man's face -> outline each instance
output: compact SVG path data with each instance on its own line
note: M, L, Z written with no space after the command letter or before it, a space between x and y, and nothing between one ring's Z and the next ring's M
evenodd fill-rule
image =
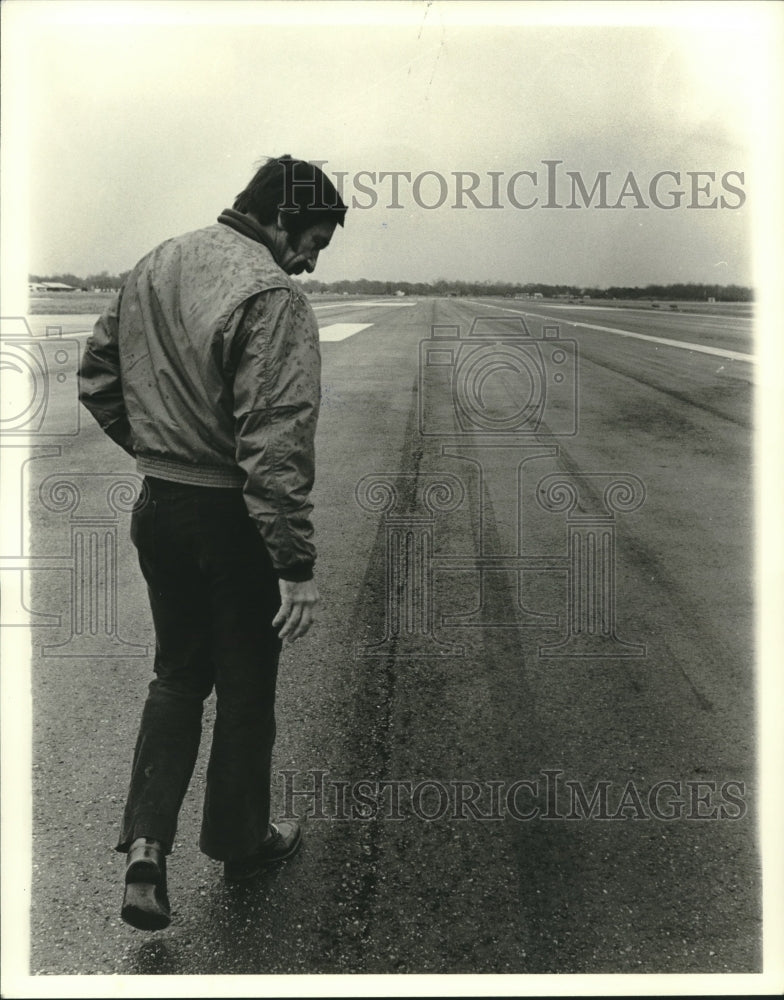
M335 222L324 220L303 231L299 236L293 236L282 230L282 240L283 244L278 261L283 270L292 275L300 274L306 271L310 273L314 272L320 251L328 247L336 226Z

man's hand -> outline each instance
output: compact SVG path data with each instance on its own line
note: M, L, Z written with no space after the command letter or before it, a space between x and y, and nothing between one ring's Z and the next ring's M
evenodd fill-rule
M314 621L314 612L320 598L315 581L293 582L280 579L279 584L281 599L281 606L272 623L273 627L280 629L279 638L293 641L307 633Z

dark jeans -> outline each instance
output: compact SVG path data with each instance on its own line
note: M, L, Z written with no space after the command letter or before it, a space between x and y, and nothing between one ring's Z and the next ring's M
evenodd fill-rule
M139 503L132 516L131 534L148 588L156 636L155 677L150 684L134 754L130 787L117 851L126 851L136 837L157 838L170 853L174 840L178 814L193 771L200 741L203 703L215 687L216 713L207 777L200 842L201 851L219 861L246 857L257 850L268 831L271 756L275 735L274 698L281 641L270 624L280 604L277 577L257 529L247 513L241 490L183 485L147 477L149 498Z

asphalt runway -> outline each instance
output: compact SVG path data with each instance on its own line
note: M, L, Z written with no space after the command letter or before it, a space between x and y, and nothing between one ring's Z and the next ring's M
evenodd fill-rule
M151 671L153 636L145 592L128 535L127 501L110 490L135 476L133 463L74 408L69 378L53 387L37 455L18 471L30 505L31 532L21 599L39 615L33 654L33 855L31 969L32 974L513 973L743 973L761 969L761 889L756 766L753 541L753 344L750 318L527 301L422 299L316 302L322 334L323 402L317 441L316 526L322 608L311 635L284 650L279 685L273 804L302 817L306 841L300 854L245 889L230 888L196 847L212 705L205 712L205 736L169 867L174 923L156 935L134 931L119 921L123 859L113 852L138 720ZM63 336L84 343L85 317L62 317ZM77 483L80 503L58 482ZM34 317L36 334L56 318Z

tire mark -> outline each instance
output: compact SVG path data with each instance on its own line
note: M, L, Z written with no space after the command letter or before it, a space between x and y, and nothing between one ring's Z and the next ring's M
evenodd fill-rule
M387 656L368 658L355 653L356 686L349 733L344 741L349 774L354 780L369 779L379 782L390 777L392 752L391 737L396 689L396 640L393 639ZM380 808L362 822L362 845L364 856L349 863L349 890L351 897L353 919L348 934L339 934L336 928L331 934L347 972L363 972L373 958L373 910L379 890L379 868L382 858L382 818ZM364 636L385 617L386 609L386 524L381 516L350 620L350 632L355 637ZM401 516L414 512L417 482L423 457L418 428L418 377L411 390L411 402L397 472L412 477L407 489L401 491L399 510ZM358 852L353 823L337 825L333 834L342 840L335 848L340 854L355 859ZM436 305L431 302L430 323ZM344 839L350 839L354 842L341 847Z
M688 406L694 407L720 419L726 421L749 431L753 430L753 423L744 417L733 415L707 402L696 400L688 394L669 387L656 380L649 378L645 378L616 363L611 362L605 358L600 360L597 355L586 351L581 342L580 347L580 358L653 390L660 392Z

